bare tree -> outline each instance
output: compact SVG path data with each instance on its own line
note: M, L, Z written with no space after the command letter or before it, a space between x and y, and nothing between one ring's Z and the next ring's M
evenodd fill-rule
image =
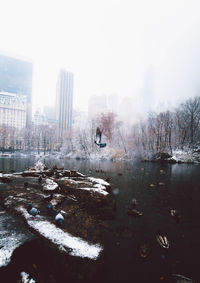
M185 123L187 120L187 132L189 135L189 139L190 145L193 145L195 141L196 142L199 137L197 133L199 125L200 117L200 97L195 97L187 100L185 103L181 104L182 116L183 117L185 118Z

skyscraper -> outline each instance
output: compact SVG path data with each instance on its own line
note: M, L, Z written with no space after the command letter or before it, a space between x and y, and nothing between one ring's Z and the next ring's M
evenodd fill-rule
M9 101L9 105L14 104L11 108L13 114L11 115L15 121L14 125L21 124L17 120L20 115L15 115L17 112L14 110L18 102L20 101L26 102L25 109L23 105L23 114L25 110L26 112L25 125L28 126L31 122L31 105L32 97L31 99L32 91L32 74L33 70L32 63L22 60L2 55L0 55L0 96L2 97L2 101ZM5 112L7 108L2 106ZM5 97L10 98L5 100ZM6 121L5 118L1 121ZM10 114L8 112L8 118ZM6 122L5 125L9 125ZM2 119L6 117L1 117Z
M61 70L58 77L57 85L56 106L56 117L58 124L59 132L61 135L63 131L72 127L72 115L73 95L73 84L74 78L73 73L67 71L63 69L61 69Z
M141 88L140 103L140 107L141 111L143 114L147 114L152 111L155 110L155 103L154 99L155 91L155 70L153 66L149 66L149 67L144 74L144 82L142 90Z

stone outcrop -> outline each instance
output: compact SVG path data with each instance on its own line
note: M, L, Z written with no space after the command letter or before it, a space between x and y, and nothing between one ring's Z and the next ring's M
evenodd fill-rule
M45 239L55 245L61 253L65 252L71 255L95 260L99 257L103 250L103 246L100 242L101 236L102 224L105 219L112 219L115 215L115 202L112 195L109 193L111 189L109 183L101 179L86 176L76 171L72 171L61 169L53 168L49 170L46 168L32 168L27 171L5 175L1 173L0 180L0 199L3 206L11 213L23 219L28 226L30 230L38 236ZM28 213L27 206L28 202L40 212L40 215L33 216ZM63 224L58 227L55 222L55 216L59 211L63 214L64 220ZM51 209L47 206L51 203Z

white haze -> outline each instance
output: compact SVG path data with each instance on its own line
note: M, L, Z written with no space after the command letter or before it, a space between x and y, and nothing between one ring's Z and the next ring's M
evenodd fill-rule
M127 97L131 98L134 104L143 111L150 107L159 107L164 108L188 97L200 94L200 58L199 54L200 46L200 22L199 11L200 5L199 1L189 0L121 0L91 0L51 1L21 0L15 1L8 0L0 2L0 9L1 13L0 22L1 48L0 52L9 55L19 55L34 62L33 99L34 108L46 105L53 105L55 100L55 87L58 69L62 67L73 72L75 76L74 103L76 108L87 110L90 95L96 95L116 93L120 99Z

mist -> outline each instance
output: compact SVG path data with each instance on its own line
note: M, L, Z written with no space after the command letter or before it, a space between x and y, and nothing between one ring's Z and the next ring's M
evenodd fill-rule
M0 20L1 32L1 52L8 54L17 54L28 58L34 63L33 96L33 109L47 105L55 105L55 88L58 70L62 67L73 72L75 76L74 95L74 108L87 112L89 99L93 95L105 95L117 94L121 101L127 97L132 100L133 104L142 112L149 110L165 109L173 106L187 98L198 95L199 89L199 47L200 43L199 18L199 1L104 1L99 2L88 0L83 2L78 0L76 1L45 1L41 3L33 1L19 1L15 3L8 1L1 3L2 16ZM148 105L150 100L153 105Z

